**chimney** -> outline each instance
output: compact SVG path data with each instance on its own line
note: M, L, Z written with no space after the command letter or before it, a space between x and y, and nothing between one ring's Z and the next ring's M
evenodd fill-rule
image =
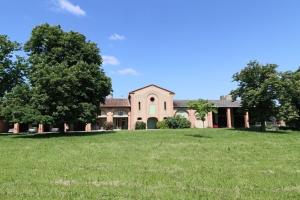
M220 97L220 100L225 100L230 101L234 100L232 99L232 95L224 95Z
M112 99L113 98L113 94L112 93L110 94L105 98L108 99Z

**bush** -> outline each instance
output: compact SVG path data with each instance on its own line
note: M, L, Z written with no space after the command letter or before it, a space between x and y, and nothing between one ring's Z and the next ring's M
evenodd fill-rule
M169 128L168 125L164 119L163 121L157 122L156 127L159 129L168 129Z
M114 125L113 122L105 122L103 126L105 130L113 130L114 129Z
M135 125L135 129L138 130L142 130L146 129L146 123L141 121L137 121Z
M157 127L162 129L164 128L177 129L190 128L191 126L191 125L190 121L185 118L181 116L176 116L174 117L170 117L157 124Z

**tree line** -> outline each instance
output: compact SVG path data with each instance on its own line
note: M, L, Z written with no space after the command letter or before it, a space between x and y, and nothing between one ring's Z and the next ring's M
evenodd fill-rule
M274 118L278 120L283 120L290 127L300 129L300 68L295 71L278 72L278 65L274 64L262 64L257 61L252 61L247 64L247 66L233 76L233 81L237 82L238 86L231 93L235 99L240 98L242 109L249 112L251 122L261 122L261 131L265 131L265 122L270 120L270 118Z
M66 32L59 26L52 26L48 24L42 24L34 28L28 41L23 45L17 42L11 40L5 35L0 35L0 116L9 122L44 124L54 124L60 127L65 123L90 123L94 121L99 110L99 104L104 102L106 97L111 93L112 89L111 79L106 75L101 66L102 62L99 49L95 43L87 40L85 36L77 32L70 31Z
M102 60L99 49L95 43L88 41L84 35L73 31L66 32L59 26L52 26L48 24L42 24L34 28L28 41L23 45L10 39L5 35L0 35L0 117L11 123L55 124L62 127L64 123L73 124L78 122L83 123L95 122L100 103L104 103L105 99L112 91L111 79L105 74L102 67ZM265 122L274 117L279 120L284 120L289 127L300 128L300 69L293 71L279 72L277 64L262 64L257 61L251 61L239 72L233 75L233 79L238 85L231 93L235 99L241 99L242 110L249 112L252 123L261 122L263 131L265 129ZM204 121L207 112L214 111L214 106L203 99L198 102L190 102L189 107L198 111L197 117Z

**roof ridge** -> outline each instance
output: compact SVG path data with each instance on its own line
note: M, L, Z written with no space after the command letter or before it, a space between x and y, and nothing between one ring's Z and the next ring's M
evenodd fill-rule
M128 93L131 94L135 92L146 88L149 87L153 86L161 89L171 93L174 94L175 94L175 93L169 90L159 86L155 84L151 84L147 85L143 87L136 89Z

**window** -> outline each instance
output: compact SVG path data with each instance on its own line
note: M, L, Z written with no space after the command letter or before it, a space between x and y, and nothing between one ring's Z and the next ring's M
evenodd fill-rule
M140 117L138 117L137 120L142 120L142 118Z
M152 96L150 99L151 102L154 102L155 100L154 96L153 98Z
M167 110L167 104L168 103L164 102L164 110Z
M149 110L149 114L151 115L155 115L156 113L156 105L150 105Z
M141 110L141 102L138 102L138 109Z

